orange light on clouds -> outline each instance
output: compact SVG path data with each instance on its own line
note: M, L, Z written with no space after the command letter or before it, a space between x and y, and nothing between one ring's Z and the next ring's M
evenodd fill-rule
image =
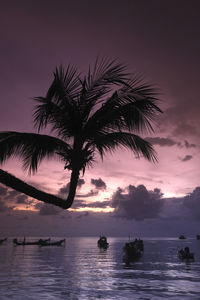
M85 208L71 209L68 210L72 211L77 212L81 212L88 211L96 213L94 212L100 212L107 213L115 211L113 210L115 209L110 207L102 208L98 208L84 207Z
M24 206L20 205L22 206L14 207L13 210L16 211L26 211L37 212L40 211L32 206L29 206L29 207L22 205Z

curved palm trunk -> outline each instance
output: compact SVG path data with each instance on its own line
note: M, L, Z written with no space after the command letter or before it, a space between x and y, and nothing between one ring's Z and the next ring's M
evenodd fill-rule
M73 202L75 196L76 190L77 185L79 177L79 169L76 169L72 170L70 181L70 187L68 196L66 200L63 199L51 194L41 191L19 179L7 172L0 169L0 182L6 185L7 186L27 195L41 201L58 206L64 209L66 209L70 208Z

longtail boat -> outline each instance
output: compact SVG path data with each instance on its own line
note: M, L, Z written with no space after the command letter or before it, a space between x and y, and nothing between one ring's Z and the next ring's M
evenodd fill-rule
M179 239L183 239L182 240L187 238L183 235L181 235L180 234Z
M45 243L50 241L50 238L46 239L40 239L37 241L32 242L28 242L24 240L25 241L19 241L15 238L14 240L13 238L13 243L18 246L19 245L25 246L26 245L41 245L41 243Z
M42 242L38 245L43 246L62 246L63 243L65 243L65 239L63 239L61 240L52 242L48 242L44 241L46 242Z
M100 236L100 237L97 243L98 247L101 248L107 249L109 247L109 243L107 242L107 238L104 236Z
M133 240L135 241L131 241L127 243L126 243L123 249L124 252L123 261L124 262L128 265L132 262L136 261L142 256L144 249L144 247L143 240L137 239Z
M0 245L4 243L7 239L8 238L3 238L5 239L0 239Z

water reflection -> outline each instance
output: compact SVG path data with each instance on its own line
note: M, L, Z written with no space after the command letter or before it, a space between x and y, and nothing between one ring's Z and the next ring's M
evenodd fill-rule
M134 263L128 268L123 264L122 259L123 254L122 249L126 240L122 238L108 238L110 246L107 250L97 248L97 238L67 238L65 247L55 247L21 246L13 247L11 242L4 246L0 247L0 299L44 299L52 300L65 299L145 299L158 299L165 298L176 299L177 296L183 299L200 299L199 287L200 279L200 244L195 241L190 241L190 247L195 254L195 262L187 263L180 261L177 256L177 250L180 246L178 240L144 240L144 254L140 261Z

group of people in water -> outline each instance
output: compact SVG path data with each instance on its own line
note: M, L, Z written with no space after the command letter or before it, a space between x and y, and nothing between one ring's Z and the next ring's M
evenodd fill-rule
M123 258L123 262L124 262L128 265L131 263L129 262L133 262L137 260L142 256L144 249L144 245L143 240L139 239L136 238L134 241L131 241L127 242L123 248L124 255ZM178 251L178 257L182 260L194 260L194 253L191 253L189 248L187 245L185 248ZM109 245L105 236L100 236L100 237L97 243L99 248L102 248L107 249Z
M191 253L189 247L185 247L184 249L179 250L178 255L180 259L194 259L194 253Z

